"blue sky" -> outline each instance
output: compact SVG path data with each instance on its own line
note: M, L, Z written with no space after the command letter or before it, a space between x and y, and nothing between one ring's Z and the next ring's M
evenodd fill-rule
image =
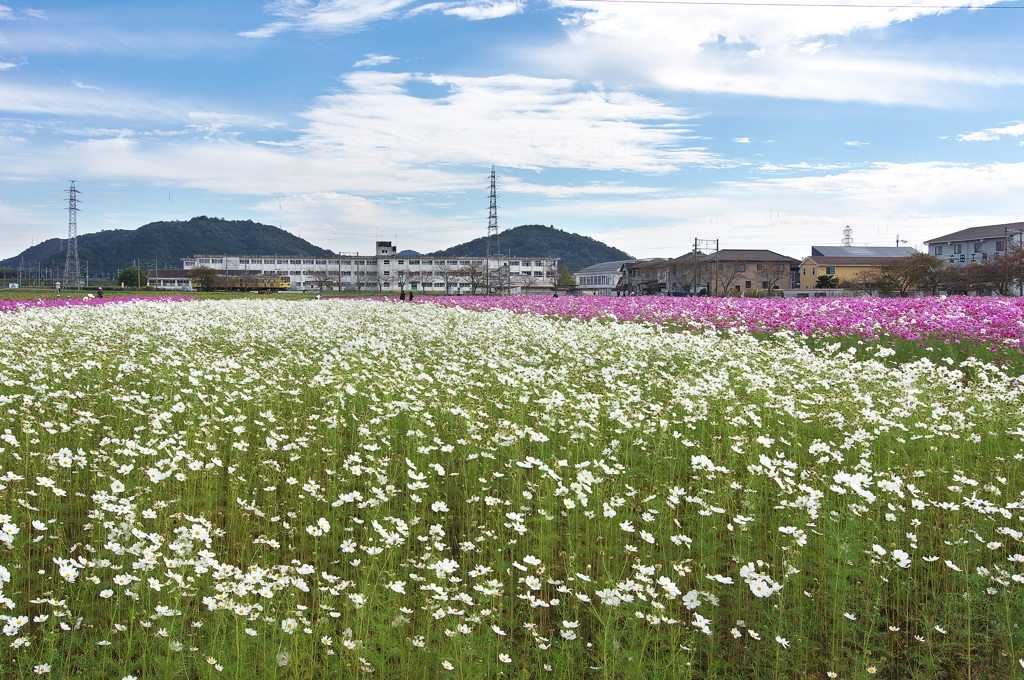
M376 238L425 253L486 234L489 168L499 172L501 228L539 222L597 238L639 257L680 255L695 238L718 238L722 248L769 248L797 258L808 255L811 245L838 245L848 224L858 245L914 244L968 226L1024 220L1024 69L1019 38L1024 32L1024 10L984 0L956 9L938 9L928 0L896 7L798 7L563 0L283 0L265 3L236 0L0 2L0 259L67 232L66 190L73 179L80 193L79 234L204 215L273 223L327 249L369 253Z

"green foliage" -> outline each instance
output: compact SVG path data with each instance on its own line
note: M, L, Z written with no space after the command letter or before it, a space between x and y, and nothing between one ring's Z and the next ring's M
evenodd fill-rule
M181 259L202 253L209 254L240 255L257 253L290 256L327 256L332 252L313 245L277 227L246 220L227 220L213 217L199 216L186 221L163 221L150 223L133 230L112 230L78 235L79 256L83 265L88 262L91 278L113 276L114 272L138 260L143 268L177 269L181 267ZM0 267L63 267L66 258L65 239L51 239L28 249L16 256L0 262Z
M837 276L833 275L829 275L820 275L817 279L815 286L818 289L833 289L839 287L839 280Z
M561 264L568 268L570 272L575 272L597 263L602 262L633 259L629 254L591 238L542 225L522 225L503 232L499 235L501 252L520 257L558 257ZM486 255L486 236L444 250L435 252L429 255L460 257Z
M220 277L218 271L208 266L199 266L189 270L189 274L193 287L201 291L208 292L214 291L219 287L220 281Z
M123 269L118 275L116 281L126 287L145 287L148 282L148 271L134 266Z

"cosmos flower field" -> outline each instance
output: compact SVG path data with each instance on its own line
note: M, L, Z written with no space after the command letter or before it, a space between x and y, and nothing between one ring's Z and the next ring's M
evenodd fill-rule
M930 678L1024 678L1024 387L1011 369L969 354L904 357L878 334L812 343L791 330L752 334L745 329L670 330L658 319L624 323L602 314L522 314L524 310L378 302L234 300L32 307L0 315L0 640L0 677L151 678Z

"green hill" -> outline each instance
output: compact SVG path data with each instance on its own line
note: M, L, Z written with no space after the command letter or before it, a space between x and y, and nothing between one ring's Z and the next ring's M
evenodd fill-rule
M499 243L501 252L520 257L560 257L560 266L564 264L572 272L576 272L586 267L600 262L633 259L629 254L589 237L575 234L543 225L522 225L499 233ZM461 257L486 255L486 236L443 250L435 252L429 255Z
M315 246L277 227L254 222L199 216L186 221L165 221L149 223L134 230L111 230L78 235L79 260L84 268L88 262L89 276L94 279L110 277L119 270L139 262L143 267L177 268L181 266L181 258L201 254L222 254L226 255L267 254L290 256L329 256L331 251ZM16 256L0 262L0 267L10 267L62 271L66 261L66 239L50 239L28 249Z

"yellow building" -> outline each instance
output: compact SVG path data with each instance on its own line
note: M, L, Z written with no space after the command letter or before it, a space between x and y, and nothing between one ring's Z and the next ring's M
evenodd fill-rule
M915 249L904 247L865 247L817 246L812 248L812 255L800 262L799 279L799 289L814 289L820 276L827 275L836 276L841 283L853 284L858 281L862 272L879 268L890 261L918 253Z

